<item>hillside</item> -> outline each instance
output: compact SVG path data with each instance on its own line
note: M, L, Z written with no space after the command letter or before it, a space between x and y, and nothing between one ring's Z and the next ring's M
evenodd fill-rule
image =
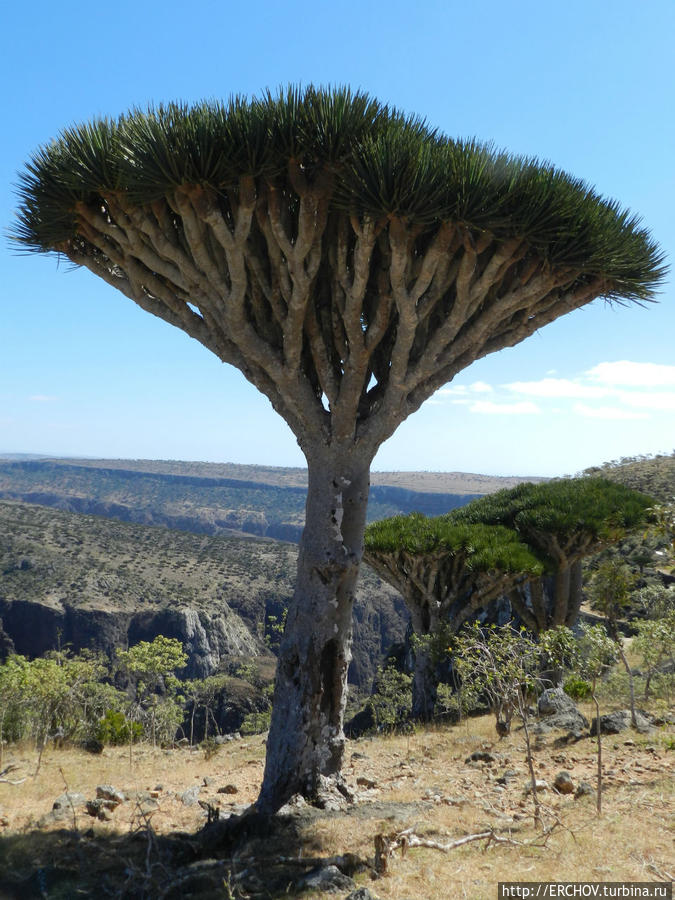
M626 458L616 461L607 462L601 466L595 467L585 470L584 474L600 475L646 494L656 499L660 503L671 503L675 501L675 450L672 454Z
M274 628L292 594L297 552L295 545L268 540L201 535L127 523L16 502L0 501L0 621L17 652L35 656L59 644L72 643L76 649L91 646L110 652L116 646L154 638L158 633L183 640L190 655L189 676L202 676L213 672L233 655L255 656L271 652L267 643L275 638ZM355 613L355 644L350 676L352 683L368 687L383 653L403 636L407 620L402 601L368 569L360 578Z
M302 529L306 492L306 470L229 464L197 463L168 461L29 459L0 459L0 497L144 524L153 524L207 534L250 534L297 542ZM513 485L522 479L460 474L462 473L374 473L368 512L370 521L416 510L429 515L438 515L485 493Z

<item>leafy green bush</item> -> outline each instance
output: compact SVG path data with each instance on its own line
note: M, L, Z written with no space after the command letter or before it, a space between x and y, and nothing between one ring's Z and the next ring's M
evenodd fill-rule
M591 696L591 684L579 676L573 675L564 681L563 688L564 692L573 700L577 702L589 699Z
M383 668L378 668L374 691L367 704L372 713L376 731L393 731L404 724L409 722L412 710L412 677L398 670L392 663Z
M244 718L239 730L242 735L247 736L262 733L269 730L272 710L270 709L263 711L250 712Z
M123 712L118 710L108 709L98 724L95 734L96 738L105 745L117 745L128 744L131 738L135 741L141 738L143 730L141 723L128 719Z

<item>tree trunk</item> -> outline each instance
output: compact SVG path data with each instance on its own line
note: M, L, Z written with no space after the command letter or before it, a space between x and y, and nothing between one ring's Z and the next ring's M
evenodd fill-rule
M428 722L432 720L437 694L436 667L433 660L432 641L439 624L437 616L433 615L429 605L433 601L410 604L411 622L413 631L412 646L414 658L412 689L412 716L414 720Z
M267 746L265 771L257 808L264 813L272 813L298 792L311 800L316 796L321 776L338 775L341 769L345 739L343 729L348 667L351 658L352 614L355 587L362 555L369 485L369 457L323 447L307 453L309 477L305 527L300 542L296 588L289 608L278 660L271 725Z
M582 561L579 559L573 562L570 569L570 586L568 606L564 622L567 627L573 628L577 621L580 610L583 600L582 577Z

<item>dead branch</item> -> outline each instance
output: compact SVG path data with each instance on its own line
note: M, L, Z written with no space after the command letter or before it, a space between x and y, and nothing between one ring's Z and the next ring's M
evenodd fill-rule
M18 785L23 783L26 779L25 777L21 779L17 780L13 780L2 777L12 771L16 770L18 767L14 764L10 764L0 771L0 783L6 783L12 785Z
M484 852L492 844L509 845L513 846L544 847L555 827L561 823L558 819L536 839L525 841L520 841L511 837L497 834L493 829L473 834L445 843L419 836L411 828L388 836L381 833L374 836L375 852L375 859L374 866L376 871L380 876L388 873L388 862L396 850L400 849L402 858L406 855L408 848L420 847L438 850L446 853L468 843L485 840Z

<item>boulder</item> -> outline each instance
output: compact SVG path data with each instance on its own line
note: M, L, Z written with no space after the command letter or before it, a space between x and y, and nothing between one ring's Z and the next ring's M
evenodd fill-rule
M541 720L533 726L534 733L541 734L554 729L563 729L576 735L588 728L588 721L579 711L570 697L560 687L545 689L539 698L537 708Z
M562 794L570 794L574 792L575 786L572 778L569 772L563 770L557 773L553 783L556 790Z
M70 811L73 809L81 808L85 806L87 802L85 795L81 793L72 791L67 791L58 796L53 804L52 810L65 810Z
M117 806L125 801L125 795L116 789L111 785L98 785L96 789L96 798L108 801L116 806Z
M629 728L631 724L631 715L630 710L621 710L600 716L600 730L601 734L617 734ZM637 730L642 733L648 733L652 728L652 720L645 712L636 710ZM597 735L597 718L594 717L591 724L590 735Z
M197 804L200 791L200 786L196 785L190 788L189 788L180 795L181 802L186 806L193 806Z
M345 875L334 865L330 865L312 870L299 881L298 888L305 890L312 890L330 893L338 893L347 890L351 891L356 887L355 882L350 877Z
M581 781L576 789L575 794L575 799L585 796L591 796L595 795L595 789L589 783L585 781Z

